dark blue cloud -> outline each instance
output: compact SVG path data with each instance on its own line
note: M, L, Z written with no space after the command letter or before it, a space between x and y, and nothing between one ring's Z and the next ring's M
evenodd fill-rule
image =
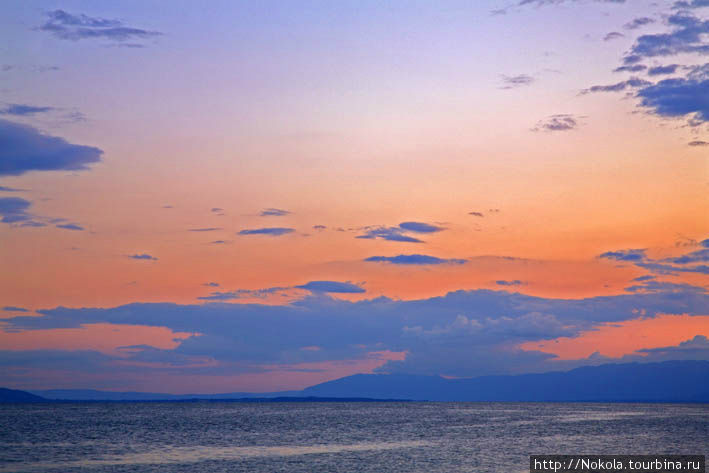
M363 293L367 291L359 286L348 282L326 281L311 281L303 285L295 286L296 288L310 291L314 293Z
M1 309L4 311L11 312L29 312L28 309L20 307L12 306L5 306Z
M295 230L291 228L275 227L268 227L270 228L248 229L244 229L237 233L240 235L259 235L280 236L295 232Z
M85 229L77 224L73 224L69 223L71 224L57 224L56 227L62 229L77 231L82 231Z
M647 257L645 250L639 249L630 249L603 253L598 257L602 258L625 262L629 262L639 267L647 270L655 274L659 274L670 275L678 273L688 273L709 274L709 265L696 263L703 263L709 261L709 250L705 249L694 251L678 257L667 258L660 260L655 260ZM693 266L687 266L690 264L696 264ZM703 241L700 245L704 245Z
M409 231L417 233L433 233L442 231L444 228L437 226L425 223L419 222L403 222L398 225L402 230Z
M0 119L0 175L20 175L30 171L73 170L86 170L89 165L100 161L103 151L95 147L72 144L61 138L43 134L33 127Z
M4 108L0 108L0 115L28 116L34 115L39 113L43 113L55 110L53 107L42 107L23 104L9 104Z
M464 259L445 259L427 255L415 254L409 255L400 255L391 257L381 256L374 256L364 259L368 262L381 262L399 265L430 265L453 264L459 265L468 262Z
M379 227L367 230L364 234L355 237L359 239L381 239L389 241L417 243L422 243L423 241L417 238L405 234L405 230L399 227Z
M31 205L31 202L18 197L0 197L0 215L2 218L0 222L5 223L14 223L26 221L31 219L32 215L28 213L28 210Z
M680 65L676 64L671 64L669 65L652 67L648 69L648 75L653 76L673 74L677 71Z
M691 114L698 120L704 122L709 121L709 77L701 80L689 78L679 78L667 79L639 90L637 94L640 99L640 104L644 107L648 108L658 115L665 117L683 117Z
M600 255L600 258L613 259L612 260L633 262L644 261L646 257L644 249L629 249L627 250L623 250L606 252Z
M370 350L407 351L406 362L386 365L384 370L424 374L448 374L454 376L470 376L518 371L544 371L560 367L554 356L512 349L524 341L551 340L561 336L572 337L606 324L665 314L704 315L709 304L709 296L703 288L674 285L619 295L574 299L552 299L502 291L477 290L452 292L440 297L407 301L378 298L352 302L315 294L285 305L226 303L183 305L168 303L134 304L111 308L58 308L38 311L40 316L18 316L5 319L6 330L27 330L78 327L88 323L105 323L167 327L175 331L201 334L182 341L176 349L159 352L168 361L172 356L177 362L185 357L200 357L216 361L225 374L236 369L268 370L262 366L269 363L292 363L302 361L301 356L310 356L312 360L350 359L363 357ZM332 282L311 283L304 288L333 289ZM301 347L317 345L322 350L304 353ZM0 363L6 359L0 354Z
M497 279L496 284L502 286L517 286L524 285L524 282L523 282L519 280L498 280Z
M581 91L581 94L604 92L616 92L623 91L630 88L634 88L646 86L653 84L646 80L634 77L614 84L606 85L596 85Z
M614 72L639 72L643 71L647 69L647 66L642 64L635 64L633 65L626 65L618 67L617 68L612 71Z
M126 26L120 21L87 16L83 14L71 14L62 10L55 10L47 13L48 20L37 29L49 33L56 38L64 40L76 41L86 39L105 39L116 42L123 42L131 40L143 40L160 35L163 33ZM142 47L142 44L132 43L132 47Z
M680 0L675 2L673 6L674 9L692 9L705 7L709 7L709 0Z
M705 54L709 53L709 45L704 41L704 37L709 31L709 21L702 20L687 12L679 12L667 17L667 23L670 28L670 32L664 33L643 35L638 38L624 59L625 64L634 64L645 58L663 57L686 53L694 53Z
M155 257L145 253L142 254L139 254L127 255L129 258L139 260L145 260L156 261L159 259Z
M285 216L291 214L291 212L286 210L274 208L268 208L263 210L262 210L259 215L262 216Z
M654 19L647 17L640 17L635 19L623 25L624 29L631 30L637 29L643 26L654 23L655 21Z

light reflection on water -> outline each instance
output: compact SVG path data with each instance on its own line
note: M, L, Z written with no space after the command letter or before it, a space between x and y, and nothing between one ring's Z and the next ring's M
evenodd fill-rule
M212 402L208 403L88 403L20 405L0 405L0 472L84 473L165 472L175 473L268 472L382 472L431 473L456 472L471 473L528 471L529 454L654 454L660 453L709 454L709 405L446 403L354 403L245 404Z

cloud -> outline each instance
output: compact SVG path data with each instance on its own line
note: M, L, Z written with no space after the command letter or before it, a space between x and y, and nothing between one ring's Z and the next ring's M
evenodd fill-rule
M511 89L531 85L535 80L535 78L526 74L520 74L512 76L502 75L501 77L503 85L499 88L504 89Z
M295 230L291 228L275 227L268 227L270 228L246 229L242 230L237 234L242 235L259 235L280 236L295 232Z
M709 21L701 20L688 12L679 12L668 16L667 21L671 31L664 33L644 35L639 37L624 58L624 64L633 64L645 58L672 56L683 53L694 53L705 54L709 53L709 45L704 41L704 37L709 31Z
M695 140L688 143L688 146L693 147L702 147L709 146L709 142L699 140Z
M28 309L20 307L12 306L5 306L1 309L4 311L11 312L29 312Z
M62 138L44 134L32 127L0 119L0 176L6 175L17 176L31 171L74 170L87 170L89 165L100 161L103 151L95 147L72 144Z
M647 70L647 66L642 64L634 64L632 65L626 65L618 67L613 70L613 72L639 72Z
M484 217L484 214L482 212L472 211L468 213L469 215L477 217Z
M634 88L651 85L652 83L646 80L634 77L614 84L606 85L596 85L589 88L581 91L581 94L595 93L602 92L616 92L623 91L629 88Z
M7 187L5 186L0 186L0 192L22 192L27 191L24 189Z
M405 234L405 231L399 227L378 227L367 230L364 234L356 236L355 238L362 239L381 239L389 241L417 243L423 243L423 241L417 238Z
M139 254L127 255L128 258L139 260L145 260L156 261L159 259L146 253L141 253L143 254Z
M205 228L201 228L189 229L186 231L193 232L209 232L222 230L222 228L216 227L207 227Z
M459 265L464 264L468 261L464 259L445 259L427 255L415 254L408 255L400 255L391 257L381 256L373 256L365 259L366 262L380 262L398 265L435 265L452 264Z
M630 249L624 250L605 252L598 257L602 258L611 259L618 261L629 261L631 262L642 261L646 258L644 249Z
M566 3L574 3L579 0L519 0L515 5L497 9L491 11L491 14L496 15L504 15L511 9L515 7L522 7L530 5L532 6L541 7L549 5L558 5ZM597 3L608 3L621 4L625 3L625 0L593 0Z
M142 40L161 35L163 33L126 26L120 21L93 17L82 14L72 14L59 9L46 13L47 21L37 29L41 31L48 32L57 39L75 41L87 39L106 39L113 42L120 42ZM130 46L142 47L142 44L134 44Z
M576 129L579 125L578 118L568 114L558 114L550 116L546 119L539 122L537 124L531 131L542 131L551 132L568 131Z
M437 226L425 223L419 222L403 222L399 224L400 228L406 231L409 231L417 233L433 233L442 231L444 228Z
M680 66L677 64L670 64L672 65L658 66L649 68L647 73L650 76L674 74Z
M259 215L262 216L285 216L291 214L291 212L286 210L274 208L268 208L263 210L262 210Z
M347 282L325 281L311 281L303 285L295 286L296 288L310 291L314 293L363 293L367 291L360 286Z
M674 3L673 8L676 9L692 9L705 7L709 6L709 0L691 0L687 1L685 0L681 0Z
M239 289L232 291L215 291L210 293L210 295L198 297L199 300L214 301L225 301L239 299L250 299L254 298L259 299L264 299L272 295L286 291L293 288L287 287L272 287L268 288L265 288L253 290L247 289ZM216 286L211 286L213 287L220 286L217 283Z
M709 360L709 339L705 336L701 335L697 335L693 338L682 342L675 346L670 346L654 348L649 348L637 350L638 353L646 355L649 361L680 360Z
M625 36L621 33L617 32L611 32L607 34L606 34L603 39L605 41L610 41L612 40L621 38Z
M210 244L219 245L230 243L228 241L224 240L214 240L216 241L211 241Z
M681 256L657 260L649 258L646 254L644 249L631 249L607 252L600 255L601 258L624 262L628 262L656 274L696 273L701 274L709 274L709 265L697 263L709 262L709 247L704 249L690 252ZM665 284L663 283L651 282L642 287L634 286L634 290L650 287L658 287L657 284ZM706 239L699 244L703 246ZM686 266L690 264L695 264L695 266Z
M85 229L77 224L73 224L69 223L71 224L57 224L56 227L62 229L77 231L82 231Z
M703 122L709 121L709 76L701 79L689 78L679 78L667 79L639 90L636 95L640 98L640 105L650 109L656 114L663 117L683 117L691 114L694 119Z
M627 30L634 30L646 25L654 23L655 21L654 19L647 17L640 17L634 19L622 26Z
M0 216L2 216L1 223L15 223L29 220L33 217L27 211L31 205L31 202L21 198L15 197L0 197Z
M311 228L315 229L313 230L322 231L326 229L327 227L324 225L315 225Z
M210 287L219 287L220 285L219 283L213 282L209 282L202 284L203 286Z
M168 328L175 332L199 334L180 341L176 348L142 355L159 357L178 366L187 357L212 360L213 368L203 367L196 371L183 370L179 373L218 373L226 375L247 371L265 372L270 369L266 365L295 363L307 356L309 360L336 360L357 359L374 350L388 350L407 353L405 362L385 364L383 371L464 376L558 369L561 362L552 355L518 349L520 343L576 336L605 324L669 314L705 315L709 297L704 288L687 286L659 287L651 291L578 299L560 299L537 297L506 291L475 290L451 292L443 296L414 300L395 300L382 297L354 302L332 298L323 294L311 295L285 305L216 303L187 305L168 303L137 303L111 308L56 308L37 311L41 316L17 316L4 319L5 330L17 331L80 327L84 324L104 323ZM316 292L337 291L362 293L363 289L353 284L328 281L312 281L300 288ZM9 359L10 354L0 353L0 362L23 364ZM321 350L305 353L301 348L317 345ZM82 369L81 358L77 358L75 368Z
M497 285L504 286L517 286L524 285L525 283L519 280L498 280L495 282Z
M359 235L355 238L362 239L381 239L389 241L416 243L424 243L419 239L406 233L414 233L423 234L440 232L446 229L442 227L421 222L408 221L400 223L397 227L386 227L382 226L376 227L365 227L366 233Z
M36 114L41 113L49 112L55 110L53 107L41 107L23 104L9 104L4 108L0 108L0 115L27 116L31 116Z

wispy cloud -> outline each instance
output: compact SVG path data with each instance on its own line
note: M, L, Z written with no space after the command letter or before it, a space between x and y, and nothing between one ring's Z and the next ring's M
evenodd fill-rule
M259 215L262 216L285 216L290 214L292 213L290 211L276 208L267 208L263 210L262 210Z
M75 41L90 39L104 39L118 43L129 41L142 40L161 35L162 33L123 25L122 21L88 16L84 14L72 14L60 9L47 12L47 21L38 28L38 30L49 33L57 39ZM135 43L131 46L141 47L144 45Z
M276 236L280 236L292 233L296 230L291 228L277 227L267 227L269 228L247 229L242 230L237 234L242 235L259 235Z
M386 256L374 256L364 259L368 262L380 262L398 265L439 265L448 264L459 265L464 264L468 261L464 259L445 259L427 255L417 254L412 254L408 255L400 255L388 257Z
M141 253L143 254L139 254L127 255L127 257L132 259L139 260L156 261L159 259L158 258L146 253Z
M540 131L551 132L561 132L575 130L579 125L579 118L569 114L556 114L538 122L536 126L531 130L536 132Z

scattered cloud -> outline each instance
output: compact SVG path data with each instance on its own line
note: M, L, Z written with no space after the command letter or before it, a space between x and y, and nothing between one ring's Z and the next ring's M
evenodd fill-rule
M579 119L573 115L567 114L558 114L550 116L546 119L539 122L537 124L532 130L536 132L541 131L551 132L568 131L576 129L579 125Z
M621 33L617 32L611 32L607 34L606 34L603 39L605 41L610 41L612 40L621 38L625 36Z
M324 225L314 225L312 228L315 230L320 231L322 231L328 228Z
M1 309L4 311L9 312L29 312L29 310L25 308L13 306L5 306Z
M699 140L695 140L688 143L688 146L693 147L702 147L709 146L709 142Z
M138 254L128 255L126 256L132 259L141 260L157 261L159 259L146 253L141 253L143 254Z
M364 261L371 262L380 262L398 265L433 265L452 264L459 265L464 264L468 261L464 259L445 259L427 255L417 254L411 254L409 255L401 255L389 257L383 256L373 256L365 259Z
M525 283L519 280L499 280L495 281L496 284L502 286L517 286L524 285Z
M280 236L295 232L295 230L291 228L277 227L267 227L269 228L247 229L242 230L237 234L242 235L257 235Z
M676 9L692 9L705 7L709 7L709 0L679 0L674 3L673 8Z
M291 212L286 210L275 208L268 208L263 210L262 210L259 215L262 216L285 216L291 214Z
M26 116L31 116L36 114L49 112L55 110L55 108L46 106L42 107L23 104L16 104L9 104L5 107L0 109L0 115Z
M405 234L405 230L398 227L378 227L367 230L364 234L355 237L359 239L381 239L389 241L416 243L423 243L423 241L417 238Z
M426 223L420 222L403 222L398 225L403 230L418 233L432 233L439 232L445 230L444 228Z
M521 74L512 76L502 75L501 77L503 85L499 88L504 89L511 89L530 85L535 82L535 78L529 75L525 74Z
M103 151L95 147L72 144L62 138L44 134L30 126L0 119L0 176L7 175L16 176L32 171L72 170L87 170L89 165L100 161Z
M68 224L57 224L56 227L62 229L77 231L81 231L85 230L84 228L79 225L70 223Z
M640 17L634 19L622 26L627 30L634 30L647 25L654 23L655 21L654 19L647 17Z
M210 287L219 287L220 285L219 283L215 282L209 282L202 284L203 286Z
M596 85L589 88L581 91L581 94L595 93L602 92L616 92L623 91L629 88L634 88L651 85L652 83L646 80L634 77L614 84L606 85Z
M160 35L163 33L128 26L124 25L121 21L88 16L83 14L72 14L59 9L46 13L47 21L38 28L38 30L49 33L57 39L75 41L87 39L104 39L114 42L122 43L127 41L144 40ZM130 43L132 47L142 47L142 44Z
M303 289L315 293L363 293L367 291L358 285L347 282L325 281L310 281L310 282L295 287L299 289Z
M31 219L32 215L28 213L28 210L31 205L31 202L21 198L15 197L0 197L0 216L2 216L1 223L14 223L26 221Z
M637 95L640 99L640 105L652 110L656 114L662 117L683 117L691 115L693 119L703 123L709 121L709 74L701 78L676 78L663 80L653 85L648 86L638 91Z
M694 53L705 54L709 53L709 44L705 42L704 37L709 31L709 21L700 19L688 12L679 12L668 16L666 21L671 31L663 33L643 35L637 38L634 44L623 60L626 65L636 63L645 58L665 57L685 53Z
M670 64L672 65L658 66L649 68L647 72L649 76L654 76L663 75L674 74L680 66L677 64Z
M468 213L469 215L482 218L485 215L482 212L472 211Z
M209 232L222 230L222 228L216 227L207 227L205 228L201 228L189 229L186 231L193 232Z
M645 71L648 67L646 65L640 64L634 64L632 65L628 65L620 66L614 69L613 72L632 72L632 73Z
M709 243L705 244L709 239L701 241L702 249L693 251L680 256L657 260L648 257L645 249L629 249L616 251L612 251L601 254L599 258L631 263L654 274L659 274L668 275L680 273L688 273L709 274L709 265L705 264L699 264L709 262ZM635 286L634 289L645 289L648 287L657 287L656 284L666 284L652 281L647 283L644 287ZM647 277L647 282L651 279Z

